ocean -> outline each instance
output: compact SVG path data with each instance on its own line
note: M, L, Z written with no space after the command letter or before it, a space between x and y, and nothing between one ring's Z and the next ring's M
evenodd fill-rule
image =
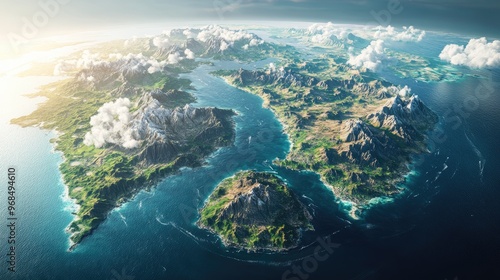
M382 72L383 77L396 84L407 85L434 111L441 117L438 129L430 138L429 154L416 158L403 193L393 198L376 201L361 220L350 220L344 207L313 173L285 170L272 165L273 159L285 157L290 145L281 125L270 110L263 108L259 97L234 88L208 73L213 70L237 66L250 69L267 65L271 60L238 66L234 62L219 62L212 66L204 65L184 77L192 79L197 100L194 106L214 106L234 109L238 114L235 118L237 134L234 146L222 148L208 158L205 166L193 169L185 168L175 175L167 178L150 191L142 191L132 200L112 212L104 223L72 252L68 252L69 242L65 229L72 219L72 203L65 198L65 191L58 168L63 156L54 151L50 141L54 133L32 128L22 128L8 124L9 119L29 113L40 100L33 101L21 96L35 88L17 88L13 86L2 88L2 102L16 102L18 110L2 111L0 129L0 181L7 184L7 168L15 166L17 175L17 231L16 245L17 272L13 274L7 271L7 232L4 225L0 231L0 279L137 279L458 279L497 279L500 275L500 150L497 143L500 138L500 72L496 70L478 70L480 74L489 78L466 77L459 81L447 83L423 83ZM215 236L196 227L196 212L219 182L237 171L251 169L275 172L287 181L314 215L315 232L305 232L302 247L285 253L245 252L225 248ZM452 37L431 34L424 40L430 40L429 47L417 50L427 56L435 56ZM3 77L3 87L8 79L16 85L46 83L48 78L29 78ZM0 193L0 221L7 224L6 187L2 187ZM323 248L321 258L314 254L319 245ZM335 247L324 247L327 242L336 243ZM455 113L462 106L462 114Z

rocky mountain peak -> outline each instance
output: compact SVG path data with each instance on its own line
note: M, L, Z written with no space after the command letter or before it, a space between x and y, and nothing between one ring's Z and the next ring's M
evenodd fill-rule
M374 113L368 115L367 118L375 127L385 128L402 139L408 142L416 139L422 137L423 132L433 126L437 121L437 117L416 95L406 98L401 98L398 94L392 98L381 108Z
M365 123L359 119L352 119L345 122L342 127L341 138L344 142L353 142L363 140L369 140L373 137L373 133Z
M139 100L140 107L134 114L132 127L137 133L139 139L144 140L139 154L139 158L148 164L171 161L180 154L189 151L193 148L203 146L199 143L206 143L206 146L220 147L231 143L234 137L232 116L234 115L234 111L215 108L196 108L187 104L182 107L168 108L161 102L164 98L168 99L168 95L159 90L145 93ZM206 152L200 150L199 153L202 154ZM195 142L200 145L194 145Z
M252 171L245 171L237 174L232 178L226 179L218 186L201 212L200 225L220 234L225 244L246 248L258 248L281 249L290 248L296 246L301 234L301 230L311 228L310 222L312 217L304 206L283 181L271 173L259 173ZM220 230L230 224L228 230ZM215 205L220 205L214 210Z

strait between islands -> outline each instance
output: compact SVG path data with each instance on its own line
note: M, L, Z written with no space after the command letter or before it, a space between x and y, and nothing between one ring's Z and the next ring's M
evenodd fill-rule
M324 184L331 188L338 198L363 205L373 198L398 193L396 185L407 171L411 155L425 152L425 133L436 124L437 118L416 95L376 77L374 73L351 69L344 58L323 57L303 60L299 51L293 47L265 42L254 34L210 26L201 29L189 29L190 37L185 30L172 30L164 44L158 44L157 37L105 43L96 47L93 51L109 55L104 58L85 53L80 57L74 57L56 68L71 78L42 87L36 95L48 98L31 114L11 121L22 126L35 126L59 132L53 143L65 158L60 168L69 196L79 207L67 231L71 234L71 250L102 223L111 211L133 197L138 191L148 188L183 167L201 167L205 158L219 148L233 144L235 133L232 110L213 108L194 108L191 81L179 77L179 73L187 73L210 60L256 61L271 57L281 61L269 69L217 71L212 74L222 77L230 84L262 97L283 124L293 146L286 159L274 161L277 165L298 170L309 170L319 173ZM200 210L199 226L218 234L226 245L240 248L282 250L292 248L298 244L302 230L312 230L311 217L306 208L280 178L272 174L244 171L222 182ZM231 33L235 41L229 47L220 32ZM137 55L118 56L117 51L124 53L141 53ZM118 104L123 104L115 113L111 108ZM97 121L99 113L109 117ZM195 55L206 60L194 60Z

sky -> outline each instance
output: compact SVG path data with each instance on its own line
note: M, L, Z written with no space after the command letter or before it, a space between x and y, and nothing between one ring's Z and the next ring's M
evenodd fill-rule
M14 36L19 35L23 37L37 37L98 29L105 26L114 26L153 23L158 22L177 22L183 25L197 21L211 22L221 24L228 21L241 20L262 21L297 21L347 23L389 25L397 27L413 25L418 28L429 30L457 32L474 37L500 38L500 0L494 0L174 0L25 0L21 1L7 0L0 0L0 36L3 52Z

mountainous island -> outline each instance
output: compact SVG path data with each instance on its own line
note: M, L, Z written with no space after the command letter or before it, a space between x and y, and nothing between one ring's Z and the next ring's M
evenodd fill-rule
M267 42L253 33L214 26L200 28L175 29L157 36L101 43L85 51L75 53L52 65L35 65L27 73L44 73L48 70L66 79L45 86L35 95L47 98L32 114L12 120L15 125L40 127L58 133L53 140L55 147L63 156L60 170L70 198L78 205L74 220L68 227L72 249L101 224L112 210L182 167L195 167L203 165L205 158L221 147L232 145L235 137L233 117L236 113L229 109L192 107L191 103L196 102L191 81L180 77L203 64L213 65L217 61L249 62L272 58L277 61L264 69L219 70L213 73L235 86L262 97L283 124L293 146L285 160L277 160L275 164L298 170L310 170L318 173L325 184L331 188L338 198L363 205L373 198L398 193L396 185L407 171L411 155L425 152L425 133L435 125L437 118L407 87L399 87L378 78L374 72L352 67L345 57L319 56L311 58L295 47ZM198 225L218 234L227 245L241 248L282 250L296 246L303 230L312 229L310 215L297 198L277 176L249 171L237 174L220 184L201 211Z
M214 191L205 205L200 211L200 217L198 225L219 235L224 243L228 246L253 250L261 249L274 250L283 250L292 248L297 246L303 230L313 230L311 223L312 217L305 207L283 181L271 173L248 171L243 171L221 182Z

